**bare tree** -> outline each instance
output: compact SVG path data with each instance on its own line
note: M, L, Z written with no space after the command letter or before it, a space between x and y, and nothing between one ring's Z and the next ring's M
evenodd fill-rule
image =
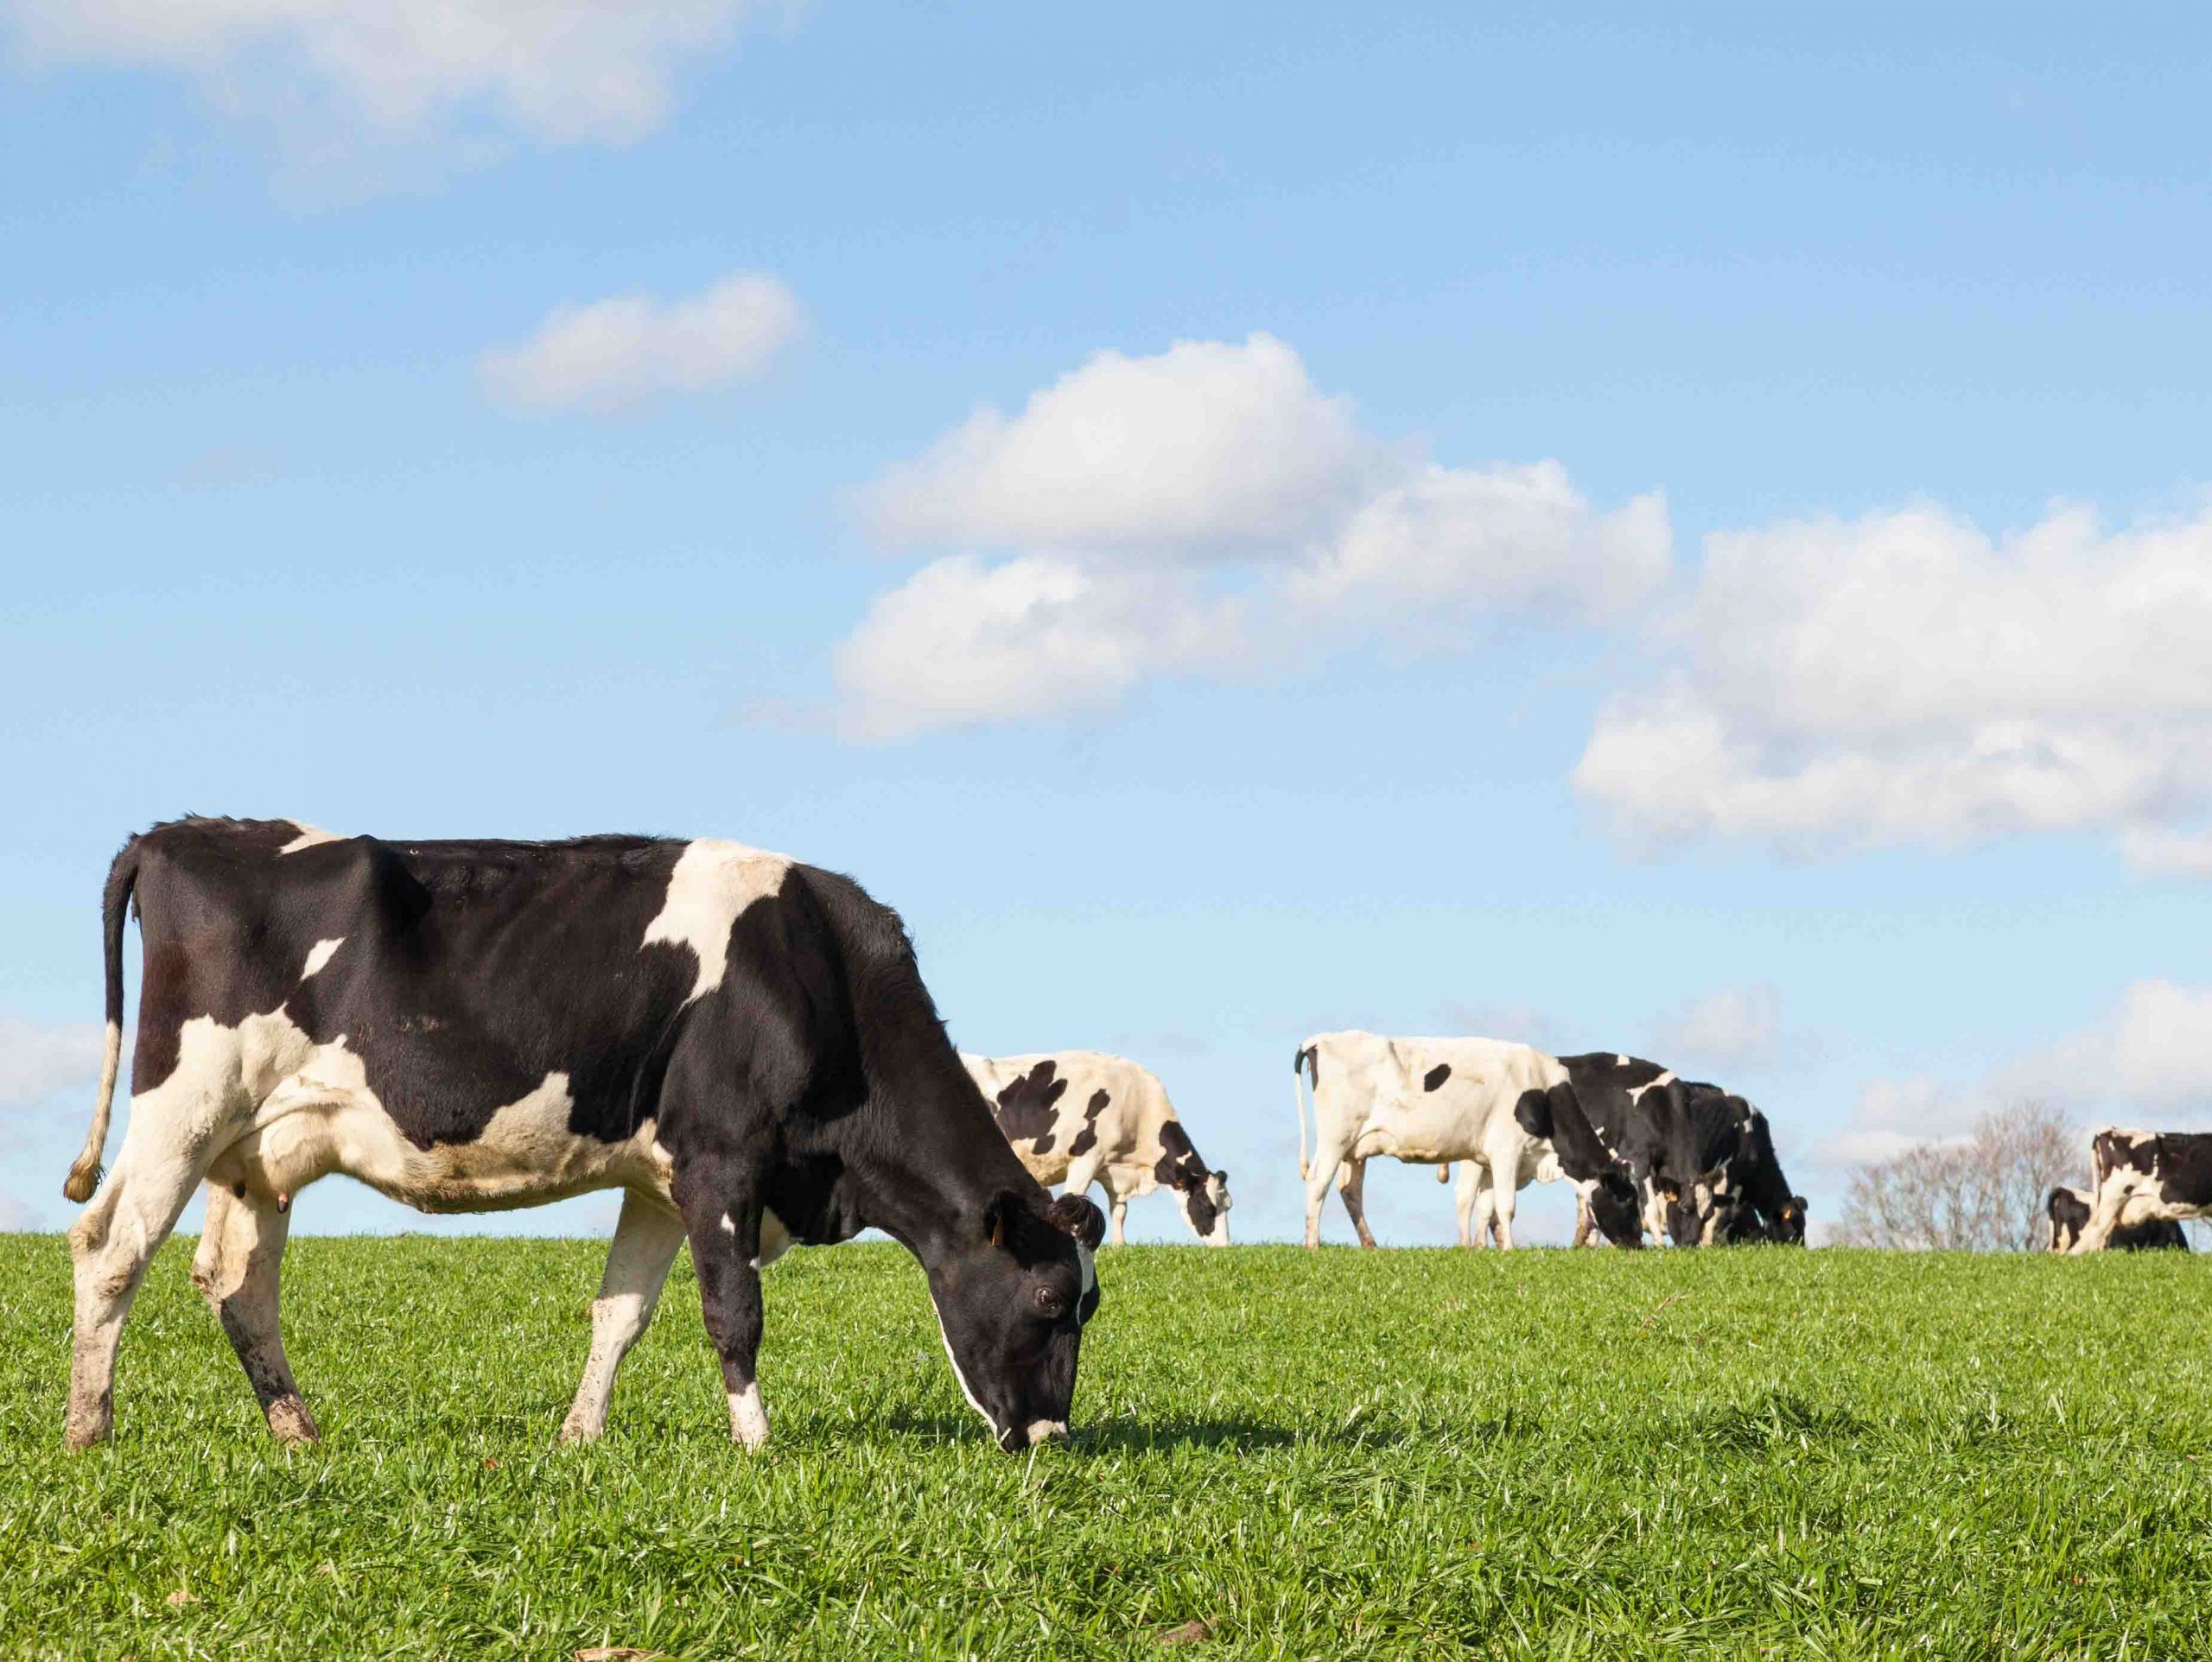
M2047 1229L2045 1204L2050 1188L2062 1182L2082 1180L2086 1161L2081 1134L2064 1114L2044 1102L2025 1101L1978 1115L1966 1139L1926 1144L1861 1167L1853 1175L1838 1234L1847 1244L1919 1250L2027 1251L2044 1245Z

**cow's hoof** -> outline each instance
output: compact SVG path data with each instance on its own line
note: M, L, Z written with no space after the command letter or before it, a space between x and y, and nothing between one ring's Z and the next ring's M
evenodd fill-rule
M81 1418L73 1415L65 1424L64 1439L65 1446L73 1452L79 1452L99 1445L108 1439L111 1428L111 1423L105 1419Z
M266 1417L270 1430L278 1443L289 1447L310 1444L320 1441L320 1432L303 1400L296 1394L275 1399L267 1405Z

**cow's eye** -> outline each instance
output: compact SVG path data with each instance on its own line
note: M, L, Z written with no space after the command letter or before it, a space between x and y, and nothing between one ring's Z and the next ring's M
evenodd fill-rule
M1039 1315L1048 1320L1057 1320L1065 1313L1066 1306L1065 1300L1057 1289L1050 1285L1039 1285L1033 1290L1034 1306Z

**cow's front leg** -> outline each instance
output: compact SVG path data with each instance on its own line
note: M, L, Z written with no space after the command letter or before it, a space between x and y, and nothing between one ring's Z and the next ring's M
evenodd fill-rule
M678 1195L702 1293L704 1323L721 1358L733 1438L749 1450L759 1450L768 1439L768 1424L757 1382L756 1361L764 1324L760 1262L763 1204L751 1190L724 1191L719 1200L686 1199L680 1183Z
M1578 1188L1575 1226L1571 1245L1580 1247L1591 1244L1594 1231L1594 1219L1586 1189Z
M684 1221L662 1202L626 1191L598 1297L593 1303L591 1348L575 1399L560 1431L564 1443L595 1440L604 1430L613 1382L622 1360L649 1324L667 1274L685 1235Z
M281 1443L296 1444L315 1441L320 1434L290 1373L283 1346L279 1311L281 1262L288 1238L289 1208L280 1197L257 1196L250 1189L210 1182L203 1233L191 1270L192 1279L215 1313L240 1362L264 1411L270 1432Z
M1354 1158L1344 1161L1338 1174L1338 1189L1344 1205L1354 1225L1362 1248L1373 1249L1377 1244L1369 1228L1363 1212L1363 1177L1366 1161L1363 1158Z

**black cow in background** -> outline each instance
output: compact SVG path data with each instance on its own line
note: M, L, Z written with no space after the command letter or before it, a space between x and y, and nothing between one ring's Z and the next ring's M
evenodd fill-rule
M1617 1053L1589 1053L1560 1057L1589 1120L1638 1187L1646 1232L1688 1246L1768 1241L1802 1245L1806 1227L1806 1202L1791 1189L1780 1165L1765 1116L1740 1096L1708 1083L1683 1081L1662 1064ZM1586 1220L1578 1218L1577 1245L1587 1238Z

